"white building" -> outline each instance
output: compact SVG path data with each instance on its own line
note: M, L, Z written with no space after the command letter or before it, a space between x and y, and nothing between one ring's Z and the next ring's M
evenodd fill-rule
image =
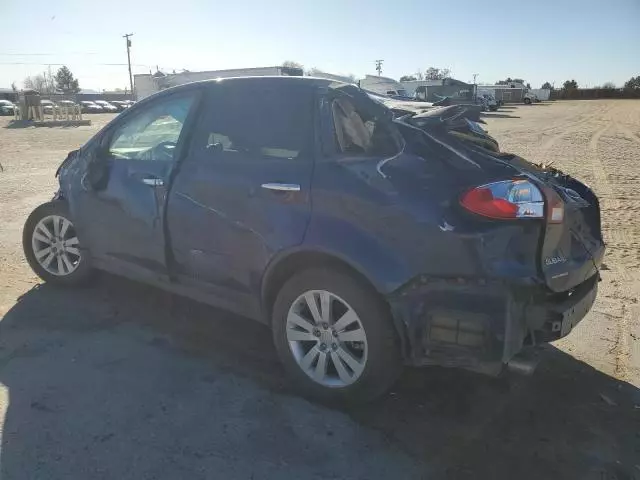
M311 76L318 78L322 78L339 82L350 83L355 83L353 78L341 75L332 74L325 72L320 71L316 69Z
M366 75L365 78L359 81L359 86L363 89L387 96L407 96L407 92L401 83L391 78L371 75Z
M303 76L303 69L277 66L275 67L263 67L239 69L193 72L186 71L178 73L166 74L159 72L152 74L140 74L134 75L134 89L137 100L140 100L161 90L186 83L221 78L252 76Z

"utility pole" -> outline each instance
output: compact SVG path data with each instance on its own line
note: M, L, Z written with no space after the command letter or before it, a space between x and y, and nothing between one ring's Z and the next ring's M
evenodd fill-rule
M384 61L385 60L379 59L377 60L375 60L376 67L376 71L377 71L379 76L381 75L382 69L382 65Z
M477 88L476 79L479 74L475 73L473 75L474 94L474 100L477 99Z
M133 98L134 87L131 67L130 54L131 40L128 38L134 35L131 32L130 34L126 34L122 37L126 39L127 53L128 63L128 67L130 83L131 94Z

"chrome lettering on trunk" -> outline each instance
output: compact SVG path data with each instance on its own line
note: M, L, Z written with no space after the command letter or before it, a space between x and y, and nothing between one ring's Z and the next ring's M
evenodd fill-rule
M563 263L567 261L562 255L557 255L559 256L553 256L545 258L544 263L548 266Z

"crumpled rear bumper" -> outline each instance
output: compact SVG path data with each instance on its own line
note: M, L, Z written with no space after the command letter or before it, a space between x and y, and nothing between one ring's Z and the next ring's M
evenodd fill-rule
M595 275L568 292L553 293L540 284L519 284L479 279L434 279L426 277L419 277L387 297L396 327L400 335L406 363L414 366L435 365L465 368L489 374L498 374L511 359L525 348L556 340L568 334L588 312L595 301L599 276Z

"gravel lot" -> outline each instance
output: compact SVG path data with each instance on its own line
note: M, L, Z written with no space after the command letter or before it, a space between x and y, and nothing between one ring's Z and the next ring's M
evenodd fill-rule
M460 371L440 369L407 371L390 394L376 403L351 410L335 411L300 399L289 389L272 347L269 330L256 323L105 274L94 286L67 292L40 284L22 257L21 230L27 215L36 205L49 199L57 186L53 174L61 160L109 120L111 115L93 115L90 128L10 128L8 118L0 117L0 315L0 397L2 448L0 452L0 476L3 480L92 478L97 479L303 478L592 479L640 479L640 218L640 101L583 101L507 107L486 116L488 128L503 148L535 161L550 161L593 186L602 200L604 231L609 244L599 297L594 309L569 337L548 348L536 375L507 382Z

